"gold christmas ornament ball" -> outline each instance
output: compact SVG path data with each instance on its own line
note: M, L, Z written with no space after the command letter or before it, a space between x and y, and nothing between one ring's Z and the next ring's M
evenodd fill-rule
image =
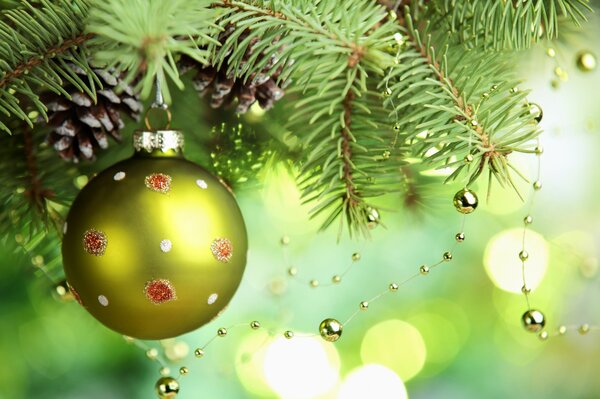
M578 54L576 60L577 66L580 71L585 72L590 72L595 69L597 65L597 61L596 56L592 53L588 51L583 51Z
M537 333L543 329L545 325L545 317L543 313L537 310L532 309L525 312L522 316L522 322L525 329L530 332Z
M181 152L183 138L179 131L136 132L134 139L135 155L96 175L81 191L72 206L66 221L62 250L65 273L74 296L83 307L104 325L124 335L142 339L162 339L177 336L196 329L212 320L225 308L237 290L245 268L247 252L247 235L241 212L230 190L205 169L184 159Z
M330 342L334 342L338 340L342 335L343 327L341 323L337 320L332 318L329 318L324 320L320 323L319 330L321 337L326 341Z
M162 377L156 382L155 388L158 398L163 399L172 399L176 397L179 392L180 388L178 381L171 377Z
M464 188L456 193L453 200L453 203L458 212L465 214L469 214L475 211L478 205L478 199L476 193L466 188Z

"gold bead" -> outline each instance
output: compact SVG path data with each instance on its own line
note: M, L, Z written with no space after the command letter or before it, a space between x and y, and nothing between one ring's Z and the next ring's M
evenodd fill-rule
M390 292L394 292L398 291L399 287L400 286L396 283L392 283L388 286Z
M337 320L332 318L329 318L324 320L320 323L319 330L321 337L326 341L330 342L334 342L338 340L342 335L343 327L341 323Z
M148 359L155 360L158 356L158 350L155 348L151 348L146 351L146 355Z
M287 269L289 270L287 271L289 276L293 276L292 277L297 275L297 269L295 267L291 267Z
M339 284L341 281L341 276L337 275L334 275L332 278L332 282L335 284Z
M474 158L472 154L467 154L464 158L464 162L467 164L469 164L473 162Z
M222 327L217 330L217 335L220 337L225 337L227 334L227 329Z
M385 150L382 155L382 158L385 160L389 159L391 154L392 153L388 150Z
M523 219L524 224L528 225L533 223L533 219L532 216L529 215L527 216Z
M537 155L539 155L543 154L544 151L542 146L537 146L534 150Z
M544 314L540 311L531 309L527 311L523 314L521 319L523 325L526 330L530 332L537 333L541 331L544 327L546 322Z
M392 94L392 90L389 88L385 89L382 93L382 97L386 98L391 96Z
M478 199L476 194L472 191L466 188L457 192L454 196L453 203L457 211L463 214L468 214L474 212L478 205Z
M289 244L290 242L290 238L287 236L282 236L282 237L280 241L281 245L285 245L284 246Z
M428 266L424 265L421 265L419 269L419 271L421 275L426 275L428 274L430 270Z
M538 180L533 183L533 186L534 190L538 191L542 188L542 184L541 181Z
M368 229L373 229L379 225L380 223L380 216L379 211L375 208L370 206L365 209L365 216L367 224Z
M531 293L531 289L529 288L525 285L524 284L521 288L521 292L526 295L530 294Z
M530 103L528 107L529 108L529 112L533 117L535 121L539 124L542 121L543 117L543 111L541 107L537 104L533 103Z
M367 310L369 306L369 305L368 301L361 301L359 305L359 308L362 310Z
M460 242L464 242L465 238L465 234L462 232L455 234L455 240L460 243Z
M166 376L170 374L170 369L167 367L162 367L159 369L159 373L163 376Z
M489 98L489 93L485 92L484 93L483 92L481 96L484 100L485 99Z
M561 336L562 335L566 334L567 330L567 327L563 325L561 325L560 327L559 325L558 332Z
M393 129L394 131L398 132L401 130L401 126L400 123L395 123Z
M549 337L549 335L547 331L541 331L538 335L539 339L543 341L547 340Z
M133 343L135 339L129 336L125 336L125 334L123 337L125 341L129 344Z
M289 330L284 332L284 337L287 339L292 339L294 336L294 332Z
M56 295L56 298L63 302L66 302L74 300L74 297L72 293L66 280L61 280L63 281L58 282L54 288L54 291Z
M250 323L250 327L254 330L255 330L259 329L261 325L260 325L259 321L253 321Z
M176 397L179 391L180 387L178 381L171 377L161 377L157 382L155 386L156 393L160 399L172 399Z
M205 353L203 349L199 348L197 348L194 353L196 358L201 358L203 357Z
M473 119L470 122L471 126L475 127L479 125L477 120Z
M453 257L451 252L445 252L443 255L443 260L447 262L451 260L452 260Z
M554 49L550 47L551 48L547 48L546 52L547 56L551 57L551 58L555 57L556 54L555 49Z
M528 252L524 250L522 250L521 252L520 250L519 256L518 254L520 260L524 262L528 260L529 256Z
M514 87L512 88L508 91L512 94L514 94L518 92L519 91L518 87Z
M184 366L179 369L180 376L181 375L187 375L189 373L189 369L186 367Z
M360 253L356 252L352 254L352 261L354 261L355 262L360 260L361 258L361 257Z
M583 324L579 326L578 331L581 335L583 335L589 332L590 328L591 327L587 324Z
M585 72L589 72L595 69L597 65L597 61L595 56L592 52L584 51L577 54L577 66L580 71Z
M319 286L319 281L315 279L311 280L310 281L310 286L313 288L315 288Z
M498 89L498 85L492 85L491 88L492 91L494 91Z

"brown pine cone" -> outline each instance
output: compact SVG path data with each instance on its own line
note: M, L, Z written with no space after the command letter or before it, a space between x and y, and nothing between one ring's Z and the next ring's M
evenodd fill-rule
M48 136L47 140L58 152L63 159L77 163L80 159L94 160L97 149L105 149L109 146L108 135L119 142L121 138L120 131L125 125L121 117L121 111L138 121L143 107L137 96L129 85L124 84L117 74L110 70L94 69L102 84L102 90L98 90L96 104L86 92L81 92L72 84L66 82L65 91L71 95L71 100L53 92L42 93L41 99L48 109L49 125L52 129ZM89 79L84 70L72 64L69 67L85 80Z
M268 110L280 99L284 96L284 86L276 82L282 70L282 66L269 76L268 73L277 60L273 57L266 63L261 72L250 76L248 80L244 83L242 79L235 79L233 74L227 74L228 64L226 60L217 70L215 66L204 66L191 58L184 55L180 62L180 71L185 73L192 69L196 70L193 80L194 86L200 95L204 96L210 93L211 97L211 107L216 108L229 105L237 98L236 113L245 113L257 100L262 109ZM255 37L250 43L243 57L243 61L247 61L253 54L255 44L259 40ZM232 26L220 33L219 40L223 44L235 30ZM246 31L237 38L237 42L242 42L251 31ZM262 51L256 63L266 56Z

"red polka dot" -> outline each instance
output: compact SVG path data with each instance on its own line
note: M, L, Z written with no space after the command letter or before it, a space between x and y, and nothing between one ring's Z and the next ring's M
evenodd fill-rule
M155 173L145 177L145 185L148 189L165 194L170 191L172 178L170 176L162 173Z
M84 233L83 244L85 251L90 254L96 256L100 256L104 255L107 245L108 241L106 236L103 232L93 229L89 229Z
M233 248L231 243L229 239L223 238L217 238L212 242L211 246L211 250L214 256L218 261L225 262L229 262L232 256L233 252Z
M168 302L176 299L175 290L170 281L165 279L155 279L147 282L145 286L145 295L152 303L156 304L160 304Z

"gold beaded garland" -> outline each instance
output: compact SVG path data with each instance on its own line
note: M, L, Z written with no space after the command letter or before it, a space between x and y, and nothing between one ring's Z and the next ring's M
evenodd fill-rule
M455 240L460 243L460 242L464 242L465 238L465 235L462 231L461 233L457 233L455 237Z
M217 330L217 335L220 337L225 337L227 334L227 329L222 327Z
M160 399L172 399L176 397L179 392L180 388L179 383L174 378L170 377L161 377L157 382L155 386L156 393Z
M254 330L255 330L260 328L260 324L259 321L253 321L250 323L250 327Z
M430 270L428 266L424 265L421 265L419 269L419 271L421 275L426 275L428 274Z
M473 212L477 208L478 204L478 199L476 193L466 188L464 188L456 193L453 200L453 204L458 211L463 214L469 214Z
M369 305L368 301L361 301L359 305L359 308L362 310L367 310L369 306Z
M343 328L342 324L338 320L331 318L329 318L324 320L320 323L319 330L321 336L325 341L332 342L336 342L340 338L342 334Z
M523 325L527 331L535 333L540 332L544 327L546 322L544 314L538 310L532 309L525 312L522 316L522 321Z
M201 358L203 357L205 353L203 349L199 348L197 348L194 353L196 358Z

